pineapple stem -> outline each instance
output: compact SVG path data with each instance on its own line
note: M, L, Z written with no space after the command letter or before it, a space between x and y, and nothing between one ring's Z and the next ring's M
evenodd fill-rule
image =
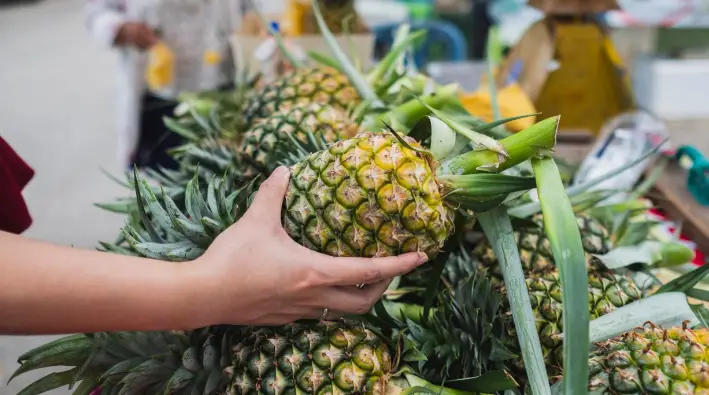
M475 149L443 162L437 173L443 175L470 174L485 172L498 173L515 166L532 158L547 153L553 149L556 143L556 137L560 116L554 116L541 121L524 130L514 134L499 141L507 155L503 155L498 152L487 149Z
M446 201L454 202L465 208L475 211L480 212L486 211L495 206L502 203L509 194L520 191L527 191L535 187L536 183L534 177L525 177L513 176L502 174L481 173L477 174L455 175L448 175L440 176L436 178L439 184L443 186Z
M434 108L441 108L455 99L458 91L458 87L455 83L438 89L432 93L419 98L414 98L379 116L370 116L363 122L363 127L369 130L376 130L384 128L387 124L392 126L394 130L408 132L418 120L431 113L427 106Z

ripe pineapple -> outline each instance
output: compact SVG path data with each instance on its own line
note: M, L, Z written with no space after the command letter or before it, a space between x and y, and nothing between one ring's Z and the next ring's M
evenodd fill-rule
M400 136L391 130L375 133L362 133L351 139L340 141L323 150L310 154L291 168L291 177L286 193L282 220L287 233L296 241L313 250L336 256L389 256L411 251L422 251L432 257L439 252L443 243L453 232L454 205L474 210L480 207L484 209L499 204L507 193L532 188L535 180L488 173L488 166L494 166L499 172L516 165L537 153L538 146L529 146L525 139L533 137L540 144L553 144L558 116L541 122L534 127L515 135L513 140L494 141L490 148L483 147L437 162L431 153L410 137ZM136 191L147 212L143 220L176 237L175 242L168 243L160 238L136 237L127 226L127 241L146 256L169 260L193 259L199 256L217 235L239 217L224 208L226 194L218 191L204 199L196 182L187 188L193 196L186 200L189 216L182 214L169 196L163 196L164 207L144 180ZM501 156L495 149L508 149L515 155ZM211 184L225 185L215 178ZM183 226L179 220L188 221ZM486 169L477 174L479 168Z
M310 155L304 160L292 167L289 185L286 192L283 224L288 234L299 243L313 250L335 256L363 256L372 257L398 255L405 252L422 251L431 256L439 252L444 242L453 232L454 209L442 198L444 191L453 189L437 179L435 164L431 155L414 139L405 136L400 140L392 134L365 132L351 139L339 141L328 148Z
M520 355L520 350L515 329L512 321L508 298L505 287L485 269L480 269L476 262L476 257L467 255L467 244L460 243L449 257L444 268L443 280L446 285L444 294L453 294L463 310L478 306L469 313L489 317L498 317L491 336L505 346L502 355L509 353ZM562 299L561 284L557 270L554 266L541 269L532 270L527 273L526 283L532 307L536 317L536 323L544 357L550 375L559 375L560 371L563 351L561 335L563 331L562 322ZM590 319L595 319L641 298L643 294L631 278L600 267L594 263L589 273L589 305ZM425 267L404 276L410 279L405 283L410 286L426 286L420 279L431 278L431 267ZM527 380L521 359L508 358L507 365L513 372L516 380L523 383ZM460 296L460 292L469 292L469 288L485 287L485 283L494 284L487 287L487 292L477 292L472 296L484 294L486 304L471 297ZM450 278L451 269L457 277ZM487 318L489 323L494 319ZM504 330L498 328L504 325ZM459 323L455 326L466 325Z
M589 394L598 395L627 394L631 395L658 394L709 394L709 330L705 328L691 330L685 326L664 329L652 323L646 323L643 327L626 333L617 338L596 344L596 348L591 355L590 362Z
M310 103L303 105L284 105L268 117L258 120L244 135L244 140L236 150L252 168L251 172L255 172L268 174L276 168L278 164L274 160L274 153L283 147L291 136L303 143L308 143L309 131L317 138L321 138L326 142L331 143L342 139L351 138L359 132L359 124L354 121L346 111L339 108Z
M546 268L530 272L526 279L526 283L533 309L535 313L537 327L547 368L551 375L558 374L562 365L563 355L563 344L560 336L563 332L561 284L557 268ZM606 269L598 267L588 272L589 307L590 319L592 320L609 313L617 309L640 299L643 295L636 283L628 276L615 273ZM510 327L509 338L516 339L514 328ZM519 373L523 375L524 369L520 362L519 366ZM505 294L504 286L500 286L499 291ZM513 345L509 345L511 349L515 349Z
M300 104L318 104L344 110L356 105L361 101L360 94L350 81L348 76L332 68L326 67L305 67L295 69L287 73L273 82L264 86L261 90L249 96L244 105L244 124L248 129L258 119L267 117L285 106L290 107Z
M525 272L554 267L554 262L549 240L544 236L542 217L540 213L532 219L539 227L522 228L514 232L518 245L521 261ZM587 263L592 262L592 254L606 254L611 248L610 233L599 221L588 215L577 214L577 222L580 230ZM473 253L478 259L481 268L486 268L497 281L502 283L502 275L492 248L487 242L482 242Z
M398 341L399 337L385 338L360 323L340 321L336 322L312 322L273 327L218 326L192 331L99 333L88 335L72 335L37 348L20 357L21 366L12 377L43 367L69 367L65 371L45 376L23 390L22 395L36 395L80 381L74 395L87 395L100 386L102 394L150 395L202 394L207 395L273 393L406 394L414 387L424 387L436 393L449 390L430 384L421 378L405 363L422 357L410 344Z

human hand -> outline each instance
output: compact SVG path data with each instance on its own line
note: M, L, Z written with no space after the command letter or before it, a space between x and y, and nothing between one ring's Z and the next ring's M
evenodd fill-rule
M121 46L133 45L144 50L149 48L157 43L159 39L152 29L145 24L138 22L125 22L120 26L116 35L115 42L116 45Z
M347 313L366 313L386 290L392 278L410 271L427 260L425 253L409 253L394 257L378 258L337 258L315 252L293 241L283 228L281 222L281 210L290 175L287 168L279 167L261 186L251 206L239 221L217 237L205 254L192 267L200 272L197 286L203 299L196 301L200 307L201 321L206 325L225 324L272 325L288 323L301 319L316 319L321 317L325 308L330 311L325 319L336 319ZM357 284L366 284L361 290Z

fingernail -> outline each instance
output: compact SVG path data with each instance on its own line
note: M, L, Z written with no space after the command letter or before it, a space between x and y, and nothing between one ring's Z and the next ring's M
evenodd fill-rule
M274 170L272 174L277 177L286 178L289 174L288 168L285 166L279 166Z
M428 261L429 258L428 257L424 252L418 252L418 259L417 264L420 265Z

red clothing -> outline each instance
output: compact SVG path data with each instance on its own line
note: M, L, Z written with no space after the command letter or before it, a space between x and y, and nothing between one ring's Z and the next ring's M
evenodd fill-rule
M0 139L0 231L4 231L17 234L24 232L32 224L32 219L23 197L21 193L23 189L34 176L34 170L27 165L17 154L1 136Z

